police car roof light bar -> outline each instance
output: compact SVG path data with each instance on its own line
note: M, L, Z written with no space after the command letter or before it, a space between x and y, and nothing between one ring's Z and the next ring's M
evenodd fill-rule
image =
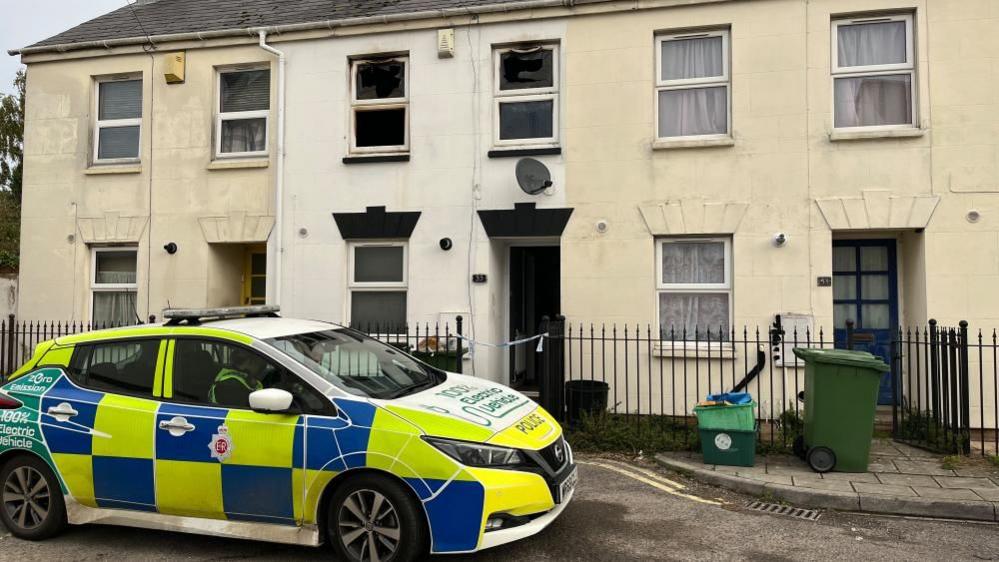
M268 305L258 305L256 306L222 307L218 308L190 309L180 308L163 310L163 317L168 320L165 325L178 325L183 324L196 325L205 320L218 320L236 318L265 317L279 317L280 306Z

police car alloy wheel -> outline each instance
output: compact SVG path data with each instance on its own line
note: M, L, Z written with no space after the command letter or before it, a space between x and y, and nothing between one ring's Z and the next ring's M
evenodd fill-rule
M0 518L13 535L23 539L38 540L52 536L62 530L66 523L65 508L62 492L55 476L46 464L37 458L29 456L18 456L7 462L0 470L0 485L2 485L2 506L0 506Z
M327 520L329 540L342 559L358 562L408 562L425 556L427 552L426 528L423 523L425 517L403 487L392 479L376 474L364 474L341 485L331 499Z

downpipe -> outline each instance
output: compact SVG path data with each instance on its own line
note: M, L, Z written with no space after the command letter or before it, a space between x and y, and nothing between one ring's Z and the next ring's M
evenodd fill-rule
M275 194L275 246L273 270L274 274L274 285L272 301L272 305L280 305L282 292L283 262L283 209L285 142L285 112L286 58L284 52L274 48L266 43L267 30L259 30L259 40L258 47L276 56L278 61L277 110L277 152Z

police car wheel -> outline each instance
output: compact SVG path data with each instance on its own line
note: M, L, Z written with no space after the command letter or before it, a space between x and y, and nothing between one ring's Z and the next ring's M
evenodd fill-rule
M15 537L31 540L41 540L59 533L66 525L65 504L59 483L55 475L45 462L33 456L21 455L11 459L0 468L0 486L2 486L2 505L0 505L0 520Z
M341 559L357 562L409 562L420 558L426 554L426 532L422 512L401 484L389 478L375 474L364 474L350 480L339 487L331 498L327 519L329 541Z

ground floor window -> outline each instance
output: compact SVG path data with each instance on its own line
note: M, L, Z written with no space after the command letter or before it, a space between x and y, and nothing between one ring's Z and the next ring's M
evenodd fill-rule
M731 240L727 238L687 238L683 239L661 239L657 241L657 303L660 330L664 339L708 341L729 340L732 296L731 269Z
M127 325L136 324L138 317L136 304L137 284L137 250L133 247L109 247L92 249L91 304L91 320L95 325Z
M350 326L369 333L391 333L405 331L407 304L407 248L405 242L352 243L349 248L349 310Z

